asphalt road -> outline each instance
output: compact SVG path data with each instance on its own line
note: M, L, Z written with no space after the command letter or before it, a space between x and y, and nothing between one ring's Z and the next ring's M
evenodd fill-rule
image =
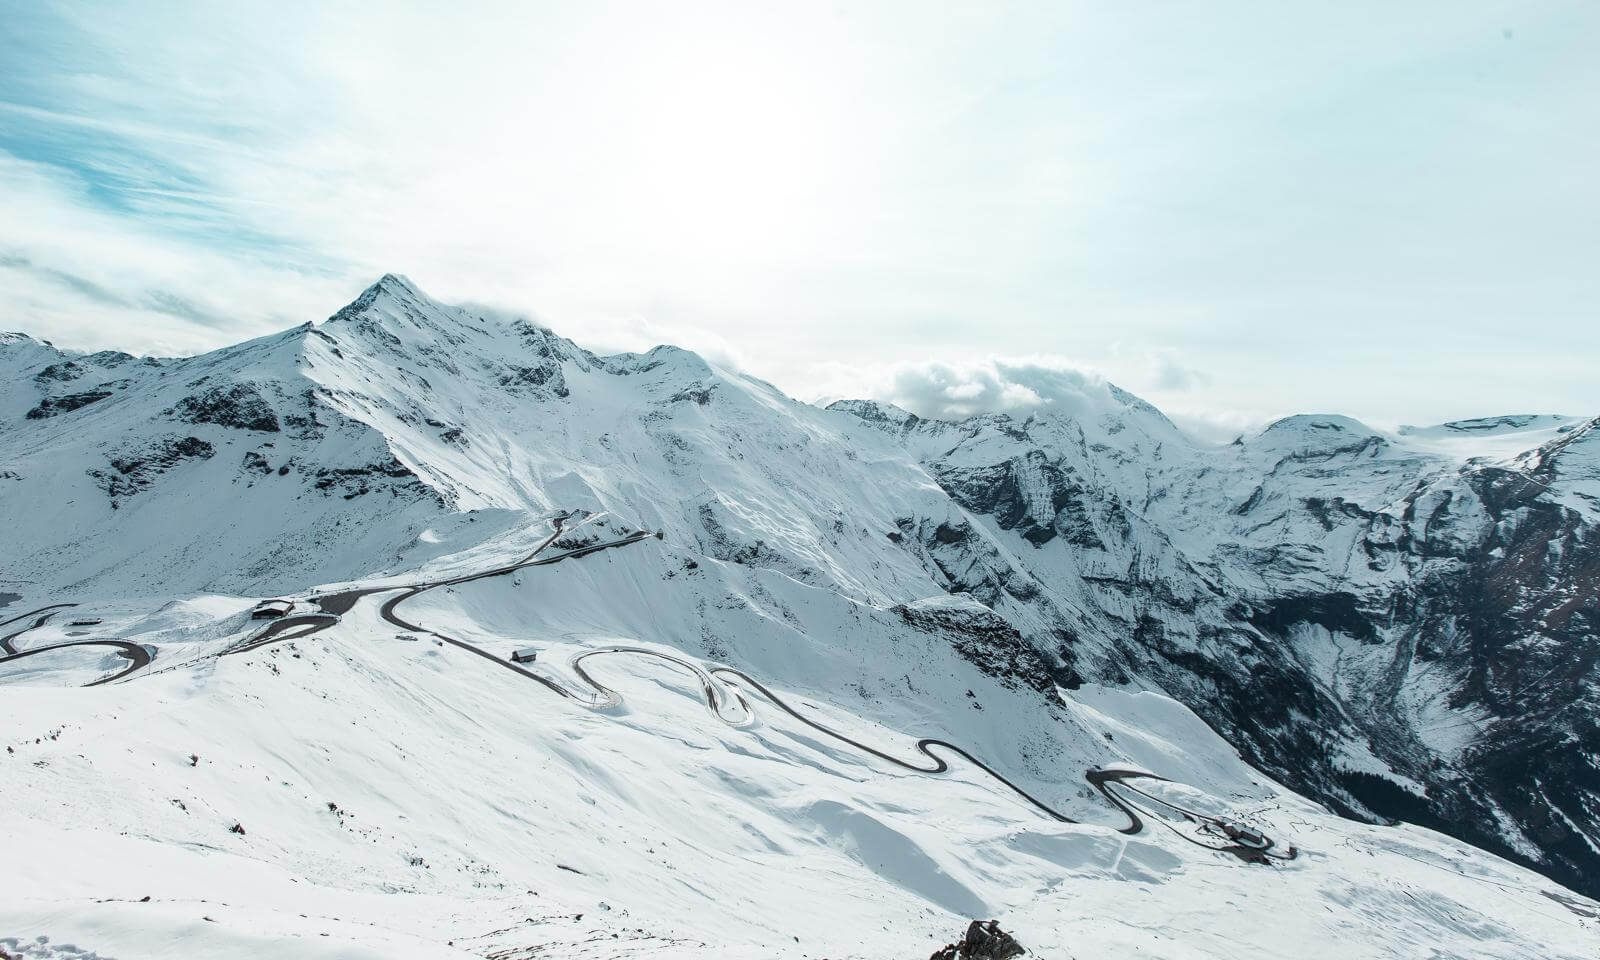
M549 557L540 558L539 554L561 533L559 527L554 534L521 561L484 572L403 588L405 592L389 599L381 607L379 613L384 620L407 631L427 635L483 658L501 667L533 680L560 696L583 701L581 697L550 678L474 645L405 620L396 613L396 608L402 603L422 593L440 586L456 585L490 577L503 575L531 566L547 565L640 541L653 535L643 531L620 539L591 545Z
M396 586L385 586L344 591L315 598L315 602L324 613L339 616L347 614L362 597L397 590L409 590L408 597L438 586L446 586L509 573L528 565L564 532L564 524L569 515L558 515L550 519L553 529L550 535L519 561L483 572L450 579ZM579 526L596 519L604 514L595 514L584 520ZM392 606L396 601L391 601L385 608Z
M0 621L0 628L31 617L37 617L31 624L0 639L0 667L36 655L62 649L90 646L109 647L128 659L129 665L124 669L84 685L95 686L121 679L148 665L154 659L151 650L143 645L113 638L104 638L64 642L18 651L13 642L16 638L44 625L60 610L78 606L74 603L61 603L43 607Z
M73 607L78 605L75 603L63 603L50 605L20 614L15 615L8 619L0 621L0 626L6 626L33 615L55 610Z
M69 648L89 646L111 647L129 660L129 665L123 670L83 685L89 688L121 679L148 665L154 658L145 646L127 641L110 638L72 641L28 649L5 657L0 657L0 667L39 654Z
M620 694L595 679L583 666L584 660L609 655L633 655L657 659L685 670L698 680L707 709L719 720L736 728L748 727L755 722L755 713L741 692L735 689L728 693L723 685L717 683L712 673L696 662L660 651L642 647L618 645L590 650L573 657L569 663L575 674L597 694L588 705L598 709L613 707L622 703ZM730 697L737 706L737 713L730 718L727 711Z
M1166 778L1151 773L1124 769L1090 770L1085 777L1107 799L1127 815L1135 829L1127 832L1137 832L1142 825L1139 812L1149 813L1120 791L1127 791L1157 805L1166 807L1199 827L1201 833L1222 842L1212 843L1167 825L1178 835L1189 842L1213 851L1231 854L1247 862L1266 863L1275 860L1294 860L1298 854L1297 848L1291 845L1280 853L1274 840L1259 832L1224 819L1188 808L1140 789L1129 782L1136 780L1171 782Z
M851 737L801 713L759 681L740 670L720 665L707 669L696 662L649 648L619 645L583 652L569 661L575 675L595 693L587 697L556 680L469 643L402 619L395 611L401 603L433 587L499 575L527 566L554 562L643 539L638 535L541 560L534 558L555 538L554 534L523 561L483 573L416 587L387 601L379 612L387 622L412 632L428 635L538 682L553 693L599 710L620 705L621 695L597 680L584 666L584 661L603 656L628 655L656 658L685 670L699 680L705 705L715 718L736 727L747 727L755 721L754 711L738 688L727 692L717 678L731 677L811 729L903 769L932 775L948 771L950 762L933 752L935 748L960 756L1050 818L1067 823L1079 822L1051 807L959 745L932 737L918 740L913 748L929 761L925 764L902 759ZM1125 788L1155 804L1169 808L1210 835L1228 839L1226 843L1216 846L1172 828L1184 839L1210 850L1238 856L1245 861L1263 863L1273 859L1293 859L1298 853L1292 846L1283 854L1273 852L1274 840L1224 819L1182 807L1129 785L1128 781L1138 779L1165 780L1157 775L1133 770L1087 770L1086 779L1129 819L1119 831L1133 835L1145 829L1139 804L1113 791L1113 787ZM729 707L736 703L737 709L730 718Z
M222 656L247 652L278 641L300 638L322 631L338 623L340 617L325 612L283 617L274 621L260 632L223 651Z
M528 554L519 560L480 572L411 584L387 585L341 591L313 598L321 612L289 616L275 621L261 631L224 651L221 655L232 655L252 651L276 642L313 635L336 625L362 599L371 595L401 591L382 605L380 615L387 621L406 630L429 635L490 660L503 667L538 681L564 696L574 696L540 675L526 670L515 663L454 638L439 634L401 619L394 611L399 604L429 590L510 574L528 567L546 565L637 542L654 536L647 531L640 531L622 538L588 545L552 556L541 556L544 550L563 534L566 515L552 518L553 532ZM584 524L603 514L596 514L584 519Z
M410 632L430 636L536 682L549 691L593 709L609 709L621 704L621 695L597 680L584 666L585 661L604 656L629 655L657 659L687 671L698 680L707 709L721 722L743 728L755 722L755 712L739 687L745 686L806 727L902 769L932 775L948 772L950 763L934 749L961 757L1051 819L1068 823L1079 822L1045 803L959 745L936 738L920 738L912 748L928 762L903 759L847 735L799 712L758 680L740 670L725 666L704 667L696 661L644 647L620 645L585 651L569 660L573 672L593 693L571 689L553 677L529 669L482 648L401 618L397 610L402 603L430 590L513 573L527 567L547 565L634 543L652 536L646 531L545 557L542 552L562 534L566 516L552 517L553 533L519 561L476 573L405 585L353 589L314 598L320 612L281 618L222 654L245 653L284 640L310 636L334 626L366 595L397 592L379 608L384 621ZM1121 769L1091 769L1084 774L1090 784L1129 819L1119 830L1126 835L1144 831L1143 814L1157 818L1190 843L1256 863L1295 859L1298 851L1292 845L1280 854L1273 839L1220 817L1189 809L1132 785L1131 780L1169 781L1152 773ZM75 604L58 604L15 616L0 626L41 614L31 626L0 639L0 665L40 653L76 646L110 646L131 661L127 669L87 685L94 686L120 679L151 663L151 653L145 646L113 639L75 641L17 652L10 641L47 621L55 610ZM1198 836L1183 832L1145 807L1145 803L1165 808L1198 827ZM1199 836L1217 838L1223 842L1212 844Z
M941 739L925 738L918 740L913 748L930 762L926 765L904 760L851 737L801 713L759 681L740 670L719 665L708 671L715 676L729 676L755 690L764 698L793 718L818 732L901 768L925 774L938 774L949 770L949 762L931 751L937 747L960 756L1006 787L1045 815L1060 822L1074 823L1078 822L1035 797L962 747ZM1122 832L1137 832L1140 827L1135 821Z
M76 606L76 603L63 603L46 606L15 616L4 621L0 621L0 627L6 626L36 614L42 614L31 625L8 635L0 638L0 653L10 656L19 653L12 642L15 638L40 627L55 615L53 611Z

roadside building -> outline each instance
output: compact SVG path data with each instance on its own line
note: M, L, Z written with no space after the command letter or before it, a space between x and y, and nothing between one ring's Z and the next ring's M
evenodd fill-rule
M286 615L293 609L293 602L285 599L271 599L260 602L252 611L252 619L276 619Z

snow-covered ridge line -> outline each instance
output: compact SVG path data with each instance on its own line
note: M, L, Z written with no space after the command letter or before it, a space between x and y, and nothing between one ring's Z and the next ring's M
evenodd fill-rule
M435 850L364 863L374 882L456 896L474 868L430 879L424 861L454 848L492 866L504 887L550 894L539 850L505 814L538 796L568 860L602 849L584 818L604 819L608 838L670 836L704 896L679 890L667 902L612 875L655 920L709 903L745 904L749 916L717 929L725 940L783 956L770 880L774 851L812 851L861 899L925 911L1012 910L1038 927L1058 928L1052 891L1069 877L1120 899L1090 832L1042 827L958 769L937 800L855 768L878 760L823 746L802 722L778 710L736 739L708 724L668 665L590 657L595 680L628 695L586 720L530 703L509 669L485 678L459 662L465 650L395 626L359 604L334 627L253 647L244 631L250 601L454 579L527 554L554 510L613 515L567 536L564 551L647 528L660 543L504 577L459 582L409 602L407 620L502 659L529 645L551 662L609 647L652 649L688 663L723 663L767 685L805 714L868 745L923 731L964 747L1028 794L1072 816L1104 819L1107 797L1081 784L1084 768L1141 769L1172 779L1146 788L1174 809L1224 816L1267 803L1293 809L1262 825L1322 857L1339 843L1407 845L1425 861L1467 858L1482 875L1534 896L1578 896L1422 829L1366 827L1332 817L1272 784L1274 779L1343 814L1439 828L1582 889L1599 861L1585 839L1600 808L1600 773L1581 747L1599 712L1593 663L1600 458L1593 419L1510 417L1388 432L1326 414L1291 417L1220 447L1193 443L1162 414L1108 384L1101 404L1065 414L929 420L875 401L840 401L822 410L679 349L600 357L534 322L471 307L440 305L401 277L386 277L328 319L196 357L156 361L0 341L0 520L21 547L0 561L0 613L76 601L107 635L163 646L162 660L178 668L100 689L175 713L158 725L167 739L231 730L251 779L307 785L324 779L305 758L286 760L325 727L340 767L388 784L391 748L452 774L413 802L392 789L342 784L396 838L457 809L484 832L434 836ZM369 881L327 871L295 834L338 845L298 811L277 826L252 827L238 854L308 878L308 869L349 890ZM156 824L167 813L126 797L98 768L27 767L41 798L74 791L115 800ZM23 693L15 723L86 726L88 703ZM1134 859L1168 883L1185 872L1187 838L1141 835ZM223 783L185 800L276 824L282 810ZM28 657L30 678L102 676L65 649ZM804 887L837 913L840 931L882 930L865 907L844 904L825 882ZM1414 880L1467 915L1501 916L1422 866ZM286 741L232 719L304 712ZM739 832L690 825L707 815L753 825L772 844L743 847ZM155 734L124 730L109 740L144 762ZM175 819L157 835L182 844L207 844L205 830ZM29 645L73 640L63 617L24 637ZM1191 930L1215 955L1240 955L1219 927ZM642 876L659 866L656 855L605 847ZM165 658L191 647L244 645L231 657ZM568 788L522 780L519 763L535 763ZM661 797L690 795L710 804L689 817ZM458 765L459 741L437 741L439 729L480 744ZM59 822L46 805L19 822ZM1252 911L1233 917L1248 928L1267 922ZM406 732L368 742L367 728Z

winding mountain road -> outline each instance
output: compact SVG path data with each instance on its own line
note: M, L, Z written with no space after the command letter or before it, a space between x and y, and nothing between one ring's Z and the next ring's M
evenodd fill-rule
M38 616L29 626L0 638L0 667L37 655L63 649L94 646L111 648L129 661L127 668L90 682L84 686L96 686L125 678L150 663L153 658L153 651L146 646L114 638L101 638L63 642L19 651L14 644L15 639L44 625L60 610L75 607L77 603L59 603L35 609L0 622L0 628L31 617Z
M1282 852L1277 852L1275 841L1255 830L1239 826L1228 820L1193 810L1135 787L1130 781L1143 779L1159 782L1173 782L1153 773L1122 769L1090 770L1085 777L1107 800L1119 808L1130 818L1132 829L1123 832L1136 833L1142 827L1141 812L1152 815L1118 791L1126 790L1158 805L1166 807L1199 826L1202 832L1224 839L1224 844L1208 843L1173 827L1162 817L1162 822L1185 840L1203 848L1233 855L1248 862L1267 863L1273 860L1294 860L1298 855L1298 849L1292 845Z
M143 645L118 639L98 639L71 641L28 649L0 658L0 667L40 654L70 648L96 646L109 647L129 660L129 665L120 671L83 685L89 688L125 678L150 663L154 657L149 649Z
M62 603L43 607L21 614L0 622L0 627L6 626L34 615L43 614L29 626L0 638L0 652L9 657L16 655L18 651L12 642L15 638L42 626L55 615L55 611L76 606L76 603Z
M248 652L282 640L296 639L320 632L341 622L339 616L327 613L312 613L301 615L287 616L274 621L260 632L223 651L224 656Z
M754 677L729 666L704 667L692 660L645 647L617 645L582 652L568 661L575 675L594 692L588 697L543 673L529 669L472 644L403 619L395 611L401 603L435 587L504 574L524 567L550 563L644 539L642 534L543 559L534 558L560 534L559 520L556 532L519 563L478 574L416 586L384 603L379 615L393 625L440 640L538 682L548 690L596 710L620 705L621 695L594 678L584 667L584 661L613 654L655 658L687 671L699 681L706 708L717 720L742 729L756 720L751 704L735 686L730 692L717 679L726 677L760 694L762 698L811 729L903 769L933 775L949 771L949 761L933 752L935 748L960 756L1050 818L1067 824L1080 822L1051 807L959 745L932 737L918 740L913 748L929 761L927 765L905 760L851 737L801 713ZM1275 842L1256 831L1236 826L1228 820L1183 807L1128 785L1136 779L1167 780L1155 774L1126 769L1096 769L1086 772L1086 779L1129 819L1127 825L1117 829L1124 834L1137 834L1145 828L1140 813L1157 818L1134 801L1113 791L1113 786L1127 789L1152 802L1167 807L1211 834L1229 838L1227 845L1210 845L1173 828L1175 833L1198 846L1255 863L1294 859L1299 852L1292 846L1283 853L1274 852ZM727 710L734 703L738 708L731 718Z
M901 758L841 732L802 713L751 675L730 666L704 666L693 660L642 646L616 645L584 651L570 658L569 667L588 691L574 689L542 671L532 670L473 644L406 620L397 611L402 603L430 590L509 574L528 567L548 565L635 543L653 535L643 530L612 540L590 544L548 557L540 555L561 536L571 513L550 518L554 532L520 560L484 571L417 583L352 589L312 598L320 612L286 616L220 653L224 656L249 652L277 642L314 635L335 626L362 598L381 593L397 593L382 604L378 613L388 623L414 633L427 635L534 681L551 692L591 709L611 709L621 704L621 695L592 676L584 662L604 656L637 656L657 659L690 673L699 683L706 707L717 720L739 729L753 725L757 716L741 688L748 689L810 729L902 769L933 776L950 770L950 762L934 750L961 757L1048 817L1064 824L1080 822L1050 806L961 746L935 737L919 739L912 747L927 763ZM1130 835L1144 831L1143 815L1159 820L1190 843L1254 863L1294 859L1298 852L1292 845L1280 854L1273 839L1225 819L1184 807L1134 786L1132 781L1170 782L1156 774L1134 770L1097 768L1086 771L1086 780L1129 820L1119 831ZM0 658L0 665L37 654L69 647L98 645L114 647L131 661L128 668L87 685L93 686L121 679L151 662L151 650L138 644L114 639L76 641L17 652L10 641L49 620L54 611L74 604L56 604L13 617L1 626L42 613L34 624L0 640L7 656ZM1197 826L1201 833L1226 841L1218 846L1179 830L1144 804L1163 807ZM585 518L584 523L600 518L598 514Z

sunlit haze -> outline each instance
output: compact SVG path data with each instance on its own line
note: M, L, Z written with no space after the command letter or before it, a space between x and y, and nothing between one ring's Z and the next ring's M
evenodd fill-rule
M455 7L339 4L6 4L0 37L0 324L76 348L190 354L328 315L383 272L404 273L434 297L518 310L602 352L672 341L764 378L805 401L867 394L942 415L1048 406L1051 377L1064 369L1112 379L1206 436L1220 437L1286 413L1337 411L1387 426L1511 412L1595 413L1600 263L1600 98L1594 3L1436 3L1406 4L462 4Z

